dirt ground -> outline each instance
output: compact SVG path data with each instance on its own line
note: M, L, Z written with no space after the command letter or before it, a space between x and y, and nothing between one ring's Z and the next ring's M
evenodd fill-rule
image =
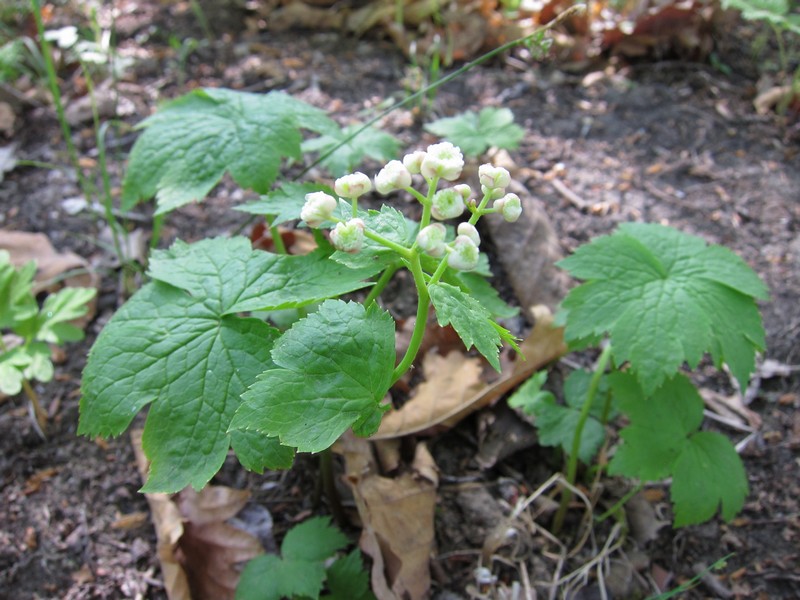
M755 269L769 286L772 300L762 304L768 343L766 358L783 365L800 365L800 138L777 116L756 114L751 106L757 73L749 56L749 37L733 30L718 37L719 59L733 70L725 75L706 64L679 60L644 61L604 71L604 64L574 74L550 65L498 60L471 71L437 93L436 114L445 115L486 106L508 106L527 133L519 149L510 153L517 176L550 218L564 253L626 221L663 222L733 249ZM97 313L84 343L69 346L53 383L37 386L51 415L49 439L42 441L30 425L23 397L0 401L0 599L166 598L147 501L137 491L141 484L128 435L107 442L76 437L80 376L90 344L116 309L120 295L108 252L96 243L103 221L89 212L68 215L62 201L80 195L75 180L63 171L17 167L0 185L0 228L46 233L58 250L71 250L88 259L104 275ZM612 562L609 577L620 585L613 597L642 597L642 589L618 583L625 579L659 580L672 587L700 573L718 559L734 553L722 569L704 577L687 598L800 598L800 372L764 372L749 408L762 422L754 434L711 423L739 444L752 490L738 519L676 530L664 525L649 540L630 535ZM404 58L389 41L344 39L332 32L266 33L257 43L230 41L230 52L199 51L180 71L168 54L151 56L136 67L136 77L121 88L133 107L126 120L133 123L150 112L156 100L180 95L188 84L284 89L326 110L343 123L364 114L385 98L403 91ZM561 466L548 449L528 447L484 469L477 457L486 423L506 418L502 402L428 442L441 473L436 525L437 555L433 557L433 598L476 597L475 567L488 534L503 520L514 497L533 491ZM226 469L225 482L249 486L274 517L276 537L301 515L315 511L307 484L313 463L304 459L288 474L247 475ZM226 180L204 204L184 207L168 217L164 242L230 233L245 225L247 216L227 209L241 194ZM20 158L64 163L64 147L51 109L31 108L14 137ZM382 126L412 149L433 142L407 110L388 117ZM552 578L554 568L534 535L524 553L540 579ZM701 387L724 396L733 393L729 379L706 368L698 374ZM568 591L572 598L602 598L595 575ZM518 556L501 548L495 574L511 579ZM669 519L669 503L656 485L647 497L658 518ZM260 52L269 67L250 75L243 64L249 52ZM79 129L75 138L82 152L91 157L92 137ZM605 540L597 537L583 550L584 559L600 552ZM124 156L134 138L122 136L115 151ZM116 162L111 171L117 183L122 169ZM525 263L504 268L525 269Z

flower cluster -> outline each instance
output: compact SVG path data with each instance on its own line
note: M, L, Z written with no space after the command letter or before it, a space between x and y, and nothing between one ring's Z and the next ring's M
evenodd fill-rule
M483 196L479 202L473 196L473 189L465 183L437 189L440 181L453 182L461 178L464 160L461 150L447 141L431 145L425 151L414 151L404 156L402 160L393 160L386 164L374 178L374 189L384 195L401 190L409 192L421 202L424 208L419 232L410 252L415 249L433 257L442 259L452 268L459 270L471 270L478 266L480 238L475 225L480 217L486 214L497 213L510 223L519 219L522 209L520 198L515 194L505 192L512 179L505 168L483 163L479 169L480 188ZM337 195L352 202L352 217L346 220L339 219L333 215L338 203L336 198L323 192L309 193L300 216L311 228L317 228L327 221L336 223L329 237L334 247L343 252L356 253L362 249L365 237L370 237L380 243L381 239L377 233L369 232L363 220L357 216L357 198L373 190L373 183L365 174L358 172L338 178L333 186ZM472 213L470 219L457 225L455 238L448 241L448 229L441 223L430 220L445 221L461 217L466 212ZM428 186L428 195L423 195L412 187L414 175L421 175Z

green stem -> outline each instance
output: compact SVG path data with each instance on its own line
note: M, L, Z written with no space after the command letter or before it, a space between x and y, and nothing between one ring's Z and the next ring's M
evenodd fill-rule
M43 168L47 169L65 171L69 168L64 166L42 161L24 159L16 160L16 166L24 166L38 168Z
M643 484L640 483L630 490L611 507L601 515L595 518L595 521L599 523L613 515L643 488Z
M425 332L430 302L430 298L425 281L425 276L421 266L419 254L415 253L410 262L409 266L414 279L418 295L418 304L415 324L409 345L403 358L393 371L392 378L392 383L396 382L412 365L420 348Z
M71 138L71 129L65 115L63 103L58 84L58 80L49 43L46 39L39 0L31 0L31 6L36 25L47 76L49 90L52 94L57 116L67 148L69 159L76 171L81 190L90 202L90 186L84 175L80 166L77 150Z
M273 215L265 215L264 217L272 239L274 248L277 254L287 255L288 252L277 226L272 225L274 217Z
M330 447L320 452L320 474L323 490L326 497L335 522L340 526L344 526L347 522L338 492L335 485L333 469L332 453Z
M364 131L389 114L401 107L414 104L420 98L424 98L433 90L452 81L468 71L500 54L520 45L524 44L556 26L569 17L578 12L585 10L586 6L582 3L570 7L561 13L554 19L545 25L538 28L531 34L506 43L471 61L452 73L432 83L413 94L397 102L366 122L334 147L322 154L299 174L298 179L355 138Z
M364 305L368 307L375 302L399 268L400 268L400 264L392 264L384 270L380 277L367 296L364 301Z
M381 244L391 249L397 253L403 258L410 261L414 258L414 253L408 248L402 245L392 241L368 229L364 229L364 235L368 238Z
M447 267L447 260L446 255L441 261L432 275L428 281L428 285L437 284Z
M568 459L566 474L566 479L570 486L575 486L582 433L589 416L600 382L611 357L612 347L609 342L603 350L599 358L588 388L586 399L582 407L573 437L572 447ZM557 534L561 529L569 504L572 498L572 493L570 487L565 487L561 499L559 508L554 518L553 533Z
M28 380L23 378L22 383L23 389L25 393L32 405L36 423L39 433L44 437L47 425L47 415L40 403L38 396Z
M150 248L153 249L157 248L159 242L164 221L164 214L157 214L153 216L153 223L150 244Z

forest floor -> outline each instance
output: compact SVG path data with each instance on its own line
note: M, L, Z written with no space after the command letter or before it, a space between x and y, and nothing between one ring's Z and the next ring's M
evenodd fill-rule
M608 562L607 584L616 598L648 595L655 580L671 588L699 574L720 558L733 554L719 570L704 574L688 598L799 598L800 589L800 373L786 366L800 364L800 138L789 122L753 111L752 102L757 73L749 56L749 38L732 31L718 41L718 59L731 69L726 75L704 63L676 60L649 61L572 73L551 65L499 59L474 69L439 90L434 103L434 117L490 106L508 107L527 132L519 148L503 159L552 224L563 254L628 220L665 223L735 250L769 285L771 300L761 304L768 342L759 379L739 413L738 427L709 422L739 444L751 485L744 511L730 524L717 519L701 526L672 529L668 497L656 485L645 496L644 532L631 533ZM107 441L76 436L80 380L88 349L121 300L108 249L97 243L105 224L91 211L74 212L64 200L81 196L74 177L64 171L18 167L0 185L1 229L45 233L57 249L83 256L103 275L95 320L88 325L86 342L67 346L53 382L37 387L50 416L48 439L42 440L31 425L23 396L0 400L0 598L23 600L38 598L166 598L154 533L129 435ZM284 90L331 113L341 124L373 113L377 104L403 91L407 60L388 40L343 38L335 32L264 33L259 39L231 39L228 52L201 49L180 66L172 53L152 51L119 86L132 124L151 112L158 102L202 85ZM533 445L486 466L479 458L488 427L504 418L503 401L426 440L440 472L431 595L442 599L477 595L474 571L489 534L505 520L512 499L536 490L561 465L551 450ZM216 482L248 489L272 514L276 538L305 515L326 511L312 502L314 462L306 456L288 473L257 476L227 468ZM167 217L162 243L231 234L247 226L247 215L228 209L245 198L227 178L204 203L183 207ZM24 125L11 134L18 158L64 163L64 148L52 109L39 106L24 114ZM397 136L408 149L422 148L436 140L420 127L418 115L403 109L385 119L381 128ZM720 402L737 394L728 377L705 367L697 376L703 391ZM499 547L494 567L502 582L514 580L518 558ZM532 544L527 556L536 579L552 579L554 567ZM602 598L594 572L573 588L571 598ZM93 140L88 122L81 123L75 138L83 155L92 156ZM162 29L177 31L186 24L162 12L148 17ZM498 273L516 270L526 279L525 251L518 252L515 264L503 263ZM599 554L605 542L600 536L587 544L583 558ZM529 297L510 299L525 308L534 301L551 302L529 291ZM247 60L257 53L261 59L258 72L248 72ZM112 181L119 185L123 162L111 164ZM134 140L129 135L118 139L121 158ZM142 23L128 26L130 38L146 29ZM148 208L140 207L142 229L148 228ZM500 285L511 295L515 284Z

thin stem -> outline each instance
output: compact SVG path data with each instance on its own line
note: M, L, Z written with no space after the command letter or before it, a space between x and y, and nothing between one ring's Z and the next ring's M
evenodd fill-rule
M413 260L413 254L410 249L402 245L392 241L368 229L364 229L364 236L391 249L407 260Z
M427 323L427 319L430 302L430 298L425 281L425 276L421 266L419 254L414 253L409 265L412 274L416 285L418 296L418 304L415 324L409 345L403 358L393 371L392 378L392 383L396 382L412 365L420 348L424 335Z
M67 148L68 156L77 174L82 192L89 198L90 185L83 174L79 161L77 150L71 138L71 129L66 118L56 72L49 43L46 39L39 0L31 0L32 11L35 20L47 76L49 90L52 95L58 119Z
M392 264L384 270L380 277L367 296L364 301L364 305L368 307L375 302L399 268L400 268L400 264Z
M571 487L575 485L578 463L578 458L583 430L588 418L602 377L611 358L612 347L609 342L603 350L599 358L588 388L586 399L582 407L573 437L572 447L568 459L566 478ZM561 529L572 495L571 489L567 487L563 492L559 508L554 518L553 533L557 534Z
M164 214L157 214L153 216L153 223L151 235L150 246L151 249L156 249L160 240L161 233L163 226L164 218Z
M485 194L477 208L473 211L468 223L474 226L480 218L484 214L483 212L489 200L489 196Z
M277 254L287 255L288 252L277 226L272 225L274 217L273 215L265 215L264 217L272 239L274 248Z
M643 488L643 484L640 483L630 490L611 507L601 515L595 518L595 521L599 523L613 515Z
M331 512L336 523L340 526L346 525L346 520L340 498L336 488L333 473L333 465L331 448L327 448L320 453L320 474L323 491L328 501Z
M22 383L23 389L33 408L34 418L37 431L43 439L46 439L45 433L47 426L47 415L40 403L38 396L28 380L23 378Z
M446 255L441 261L432 275L429 280L427 285L432 285L438 283L438 282L446 269L447 265L447 260Z
M416 102L420 98L425 98L433 90L454 80L466 72L500 54L529 41L540 35L544 32L551 29L575 13L585 10L586 6L582 3L570 7L560 14L554 19L528 35L506 43L464 65L452 73L432 83L413 94L395 103L369 120L340 142L337 146L322 154L299 174L298 178L304 175L335 152L355 138L364 131L397 109Z

